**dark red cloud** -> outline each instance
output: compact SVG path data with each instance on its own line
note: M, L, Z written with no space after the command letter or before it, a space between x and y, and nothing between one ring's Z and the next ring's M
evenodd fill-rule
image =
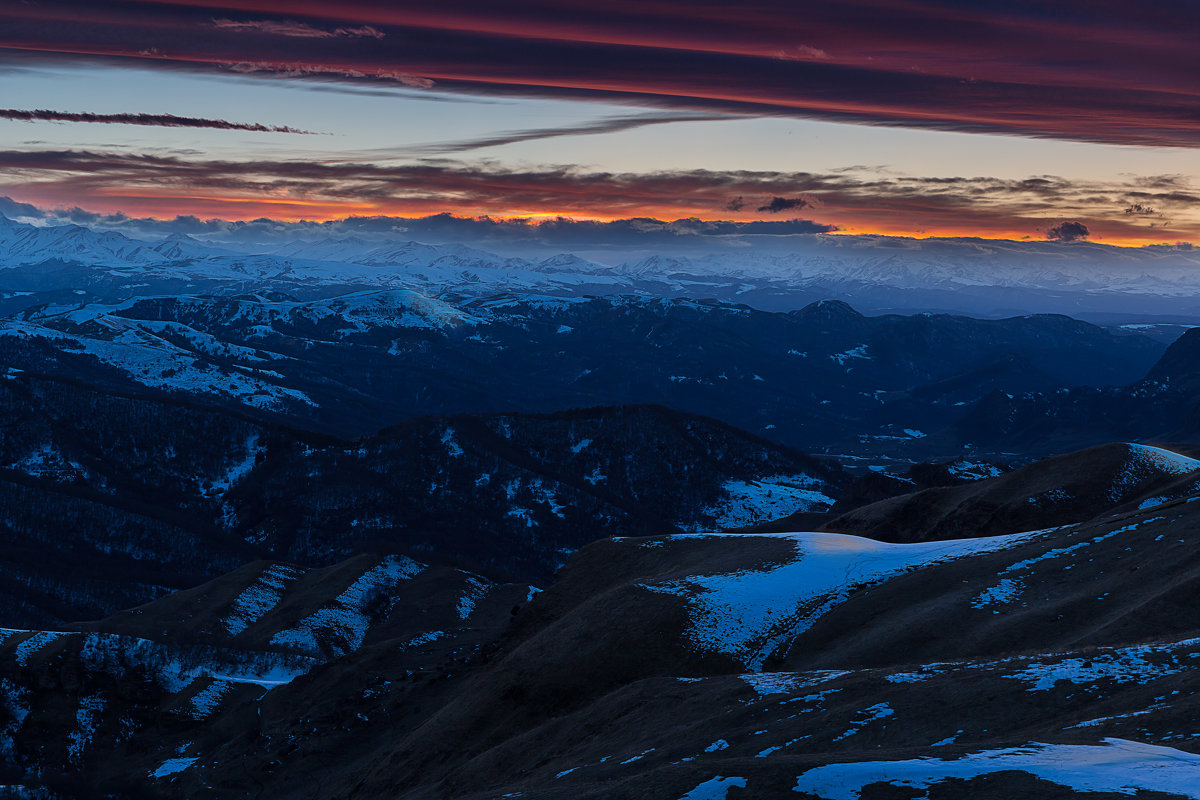
M104 114L64 112L41 109L34 110L0 109L0 118L19 121L47 121L142 125L147 126L197 128L258 132L273 132L311 135L311 132L284 126L274 126L257 123L240 123L217 119L186 117L167 114L126 113Z
M878 124L994 132L1129 144L1194 146L1200 142L1200 98L1194 77L1200 70L1200 50L1193 41L1200 24L1200 6L1180 0L1143 4L1074 0L1047 3L866 0L813 4L766 0L750 4L630 0L601 3L473 0L418 4L365 0L330 1L224 0L220 3L44 0L0 7L0 46L31 53L137 59L150 66L238 70L303 79L386 81L460 91L596 98L703 110L795 115Z

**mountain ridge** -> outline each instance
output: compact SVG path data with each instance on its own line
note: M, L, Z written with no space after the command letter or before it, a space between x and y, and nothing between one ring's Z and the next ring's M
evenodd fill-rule
M1166 347L1144 336L1121 336L1069 317L1038 315L991 321L939 314L864 316L847 307L811 305L794 313L773 313L724 302L644 298L563 298L507 294L473 299L433 298L407 289L360 293L307 301L269 295L141 297L117 303L33 301L0 322L0 352L11 367L90 379L107 388L182 393L267 419L341 435L360 435L423 413L511 411L540 412L569 407L657 402L717 418L788 444L839 452L876 445L914 453L916 461L948 454L928 451L936 439L924 437L950 425L993 390L1015 395L1028 391L1126 383L1144 376Z
M568 411L536 416L504 414L420 418L352 442L299 431L200 406L111 394L21 373L0 381L0 418L7 432L0 442L0 490L6 510L0 521L6 536L0 551L0 603L10 623L42 624L112 611L188 585L256 558L273 557L318 567L363 551L402 552L501 576L523 575L530 583L547 579L565 555L595 537L758 521L802 509L827 508L846 477L839 468L709 419L652 406ZM55 553L54 559L31 559L38 551Z

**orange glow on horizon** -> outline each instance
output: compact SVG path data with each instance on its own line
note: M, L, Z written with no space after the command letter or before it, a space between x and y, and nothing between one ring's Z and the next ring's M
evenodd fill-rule
M328 203L271 199L241 198L189 198L192 202L185 207L164 208L163 198L143 197L125 197L120 205L90 204L84 209L93 213L110 214L121 212L129 216L169 221L181 215L230 222L247 222L264 218L293 223L301 222L320 223L341 221L353 217L387 216L421 218L447 213L463 219L488 219L504 222L522 221L535 226L559 220L606 223L633 218L650 218L667 222L685 222L690 219L702 222L763 222L782 221L750 217L731 219L731 215L692 215L680 217L677 210L628 214L597 214L572 211L557 212L505 211L454 209L387 208L368 203ZM824 234L831 236L878 236L918 239L963 238L1003 241L1048 241L1043 236L1028 229L982 229L965 227L911 228L901 226L849 224ZM1171 244L1189 240L1178 236L1114 236L1094 233L1086 240L1094 243L1123 247Z
M672 205L632 201L606 213L579 206L548 210L535 207L495 207L476 202L431 205L427 199L387 198L376 200L206 194L171 192L169 188L143 187L132 188L93 187L89 198L68 195L69 187L53 183L0 186L0 193L44 209L79 208L88 212L168 221L181 216L243 223L264 218L287 222L329 223L353 217L386 217L419 218L448 214L465 219L488 219L505 222L523 221L533 226L562 219L583 222L608 223L636 217L667 222L790 222L793 216L770 217L755 213L720 211L685 198ZM963 209L961 221L948 209L923 209L931 218L921 226L906 224L912 215L884 208L827 206L806 209L805 220L834 228L827 235L840 236L866 235L916 239L965 238L1004 241L1046 241L1043 231L1055 222L1050 218L994 217L975 209ZM1200 232L1182 224L1168 231L1137 227L1123 220L1098 220L1080 216L1091 230L1088 242L1121 247L1136 247L1184 242L1200 243Z

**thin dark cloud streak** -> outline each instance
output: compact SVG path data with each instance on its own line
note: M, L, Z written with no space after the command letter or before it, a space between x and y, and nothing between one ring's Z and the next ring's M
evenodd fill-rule
M102 114L82 112L65 112L42 109L29 110L17 109L0 109L0 119L28 122L48 121L52 122L118 124L178 128L200 128L235 131L282 133L306 135L318 135L313 132L286 126L267 125L259 123L243 123L217 119L190 117L168 114L122 113Z
M1066 0L1056 4L952 3L935 0L848 0L844 3L800 5L782 0L764 0L751 6L671 2L586 4L580 0L491 2L467 0L421 6L369 0L282 2L271 0L227 0L218 6L178 1L85 3L81 0L47 0L35 5L12 4L0 9L0 46L23 51L138 60L143 66L236 71L246 74L361 85L394 83L488 96L511 95L604 100L715 113L767 113L861 123L1141 145L1199 146L1200 95L1194 80L1200 61L1192 32L1200 28L1200 7L1175 1L1150 7ZM284 30L333 32L370 27L384 38L285 35ZM212 19L228 19L234 28L216 28Z
M503 132L490 136L452 142L418 145L408 148L386 151L397 155L418 154L428 155L462 153L490 147L529 142L546 139L622 132L650 126L681 122L712 121L724 121L745 118L724 114L702 113L663 113L631 116L617 116L570 126L550 127Z

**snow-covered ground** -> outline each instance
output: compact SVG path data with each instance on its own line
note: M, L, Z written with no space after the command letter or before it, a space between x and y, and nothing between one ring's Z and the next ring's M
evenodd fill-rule
M102 363L117 368L135 381L148 387L191 394L213 395L231 398L259 409L284 409L290 404L316 405L304 392L277 384L272 379L278 377L277 373L248 366L222 367L207 361L204 356L173 343L131 321L113 317L105 317L96 323L103 328L92 335L72 335L44 326L20 320L0 320L0 336L47 341L64 350L90 355Z
M890 544L851 535L831 533L798 533L765 535L790 541L794 556L781 564L724 574L702 575L682 580L642 585L649 591L677 595L687 600L690 618L689 639L698 649L729 654L754 671L760 670L765 659L786 640L808 629L828 610L848 598L852 590L931 565L1010 548L1039 535L1041 531L982 538L902 544ZM666 538L670 541L716 534L685 534Z
M829 489L822 481L804 474L765 476L756 480L732 480L722 484L726 498L700 512L703 519L712 519L712 525L719 529L738 528L785 517L799 512L824 511L832 506L834 499L825 492ZM696 530L704 528L704 522L696 522L691 528Z
M1109 494L1110 499L1116 502L1126 499L1130 490L1146 479L1160 475L1181 476L1200 470L1200 461L1165 449L1146 445L1126 443L1129 454L1123 466L1114 478Z
M235 598L229 611L221 622L232 637L237 635L271 611L279 604L287 587L299 577L303 571L297 567L281 564L274 564L265 568L261 574Z
M1105 792L1134 795L1140 790L1173 794L1189 798L1200 798L1200 755L1169 748L1108 737L1099 745L1075 745L1032 743L1025 746L977 752L955 759L920 758L902 761L857 762L826 765L809 770L798 777L792 791L812 794L828 800L859 800L867 786L880 783L925 790L948 779L966 779L1006 771L1021 771L1077 792Z
M400 582L412 578L424 569L424 565L404 556L388 556L361 575L330 603L302 620L292 627L276 632L270 640L272 644L291 648L299 652L315 656L344 654L360 647L371 625L368 607L371 601Z

